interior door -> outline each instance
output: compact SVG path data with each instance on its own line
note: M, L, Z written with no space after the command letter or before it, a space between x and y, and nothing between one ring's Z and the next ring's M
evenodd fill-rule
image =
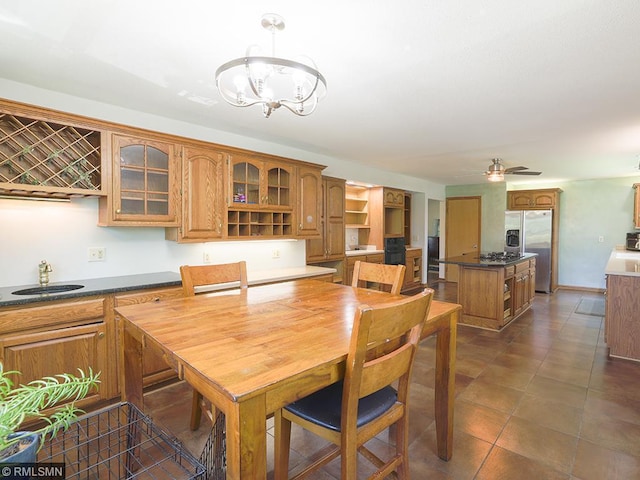
M475 196L473 197L451 197L446 199L446 210L445 229L446 233L445 248L445 258L453 257L465 254L474 253L479 254L480 250L481 228L481 197ZM458 266L446 264L445 273L445 281L458 282Z

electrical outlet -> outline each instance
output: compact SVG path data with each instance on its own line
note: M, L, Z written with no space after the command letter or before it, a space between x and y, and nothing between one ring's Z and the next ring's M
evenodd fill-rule
M272 251L272 258L277 259L275 258L280 258L280 254L279 250L276 249Z
M604 235L603 237L602 235L598 237L598 241L599 243L603 243L604 241Z
M211 257L210 253L205 251L204 253L203 251L203 263L207 264L211 263Z
M88 247L88 262L100 262L105 261L106 257L106 247Z

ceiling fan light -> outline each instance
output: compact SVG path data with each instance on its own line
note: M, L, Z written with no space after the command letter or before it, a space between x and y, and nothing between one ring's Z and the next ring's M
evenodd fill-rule
M504 179L504 175L502 172L498 171L491 171L487 176L487 180L492 182L496 182L503 181Z

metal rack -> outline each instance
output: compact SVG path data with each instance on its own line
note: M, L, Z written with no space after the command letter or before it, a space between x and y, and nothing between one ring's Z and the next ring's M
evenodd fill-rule
M209 464L207 468L174 438L163 431L137 408L129 403L120 403L82 416L65 431L59 433L54 439L46 441L38 456L38 462L55 463L65 463L65 479L195 479L218 478L224 473L224 433L214 428L207 442L202 457ZM221 422L219 428L224 428L224 418ZM213 448L221 448L217 455Z

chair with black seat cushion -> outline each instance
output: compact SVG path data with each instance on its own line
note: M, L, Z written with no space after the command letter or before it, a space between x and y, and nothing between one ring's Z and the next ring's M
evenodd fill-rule
M361 304L356 311L343 380L275 411L275 480L287 479L288 472L291 421L333 443L330 450L325 452L315 461L293 477L298 480L341 455L341 479L356 480L357 476L357 458L359 452L378 469L379 478L383 478L395 471L399 478L408 478L408 405L410 378L416 351L432 300L433 290L426 289L420 293L374 307ZM368 449L364 444L384 430L394 425L395 453L385 460L381 459Z
M185 296L194 296L196 293L196 287L210 286L224 284L229 284L230 288L238 287L243 288L247 288L248 284L246 268L246 261L241 261L235 263L204 265L192 266L188 265L184 265L180 267L183 290ZM202 395L194 388L190 426L192 430L197 430L201 422L201 416L203 411L208 414L213 422L214 413L213 408L209 409L204 403Z
M400 294L403 285L406 267L403 265L395 265L381 264L358 261L355 261L351 286L358 287L371 288L375 286L380 290L384 290L394 294ZM385 288L380 286L387 286Z

